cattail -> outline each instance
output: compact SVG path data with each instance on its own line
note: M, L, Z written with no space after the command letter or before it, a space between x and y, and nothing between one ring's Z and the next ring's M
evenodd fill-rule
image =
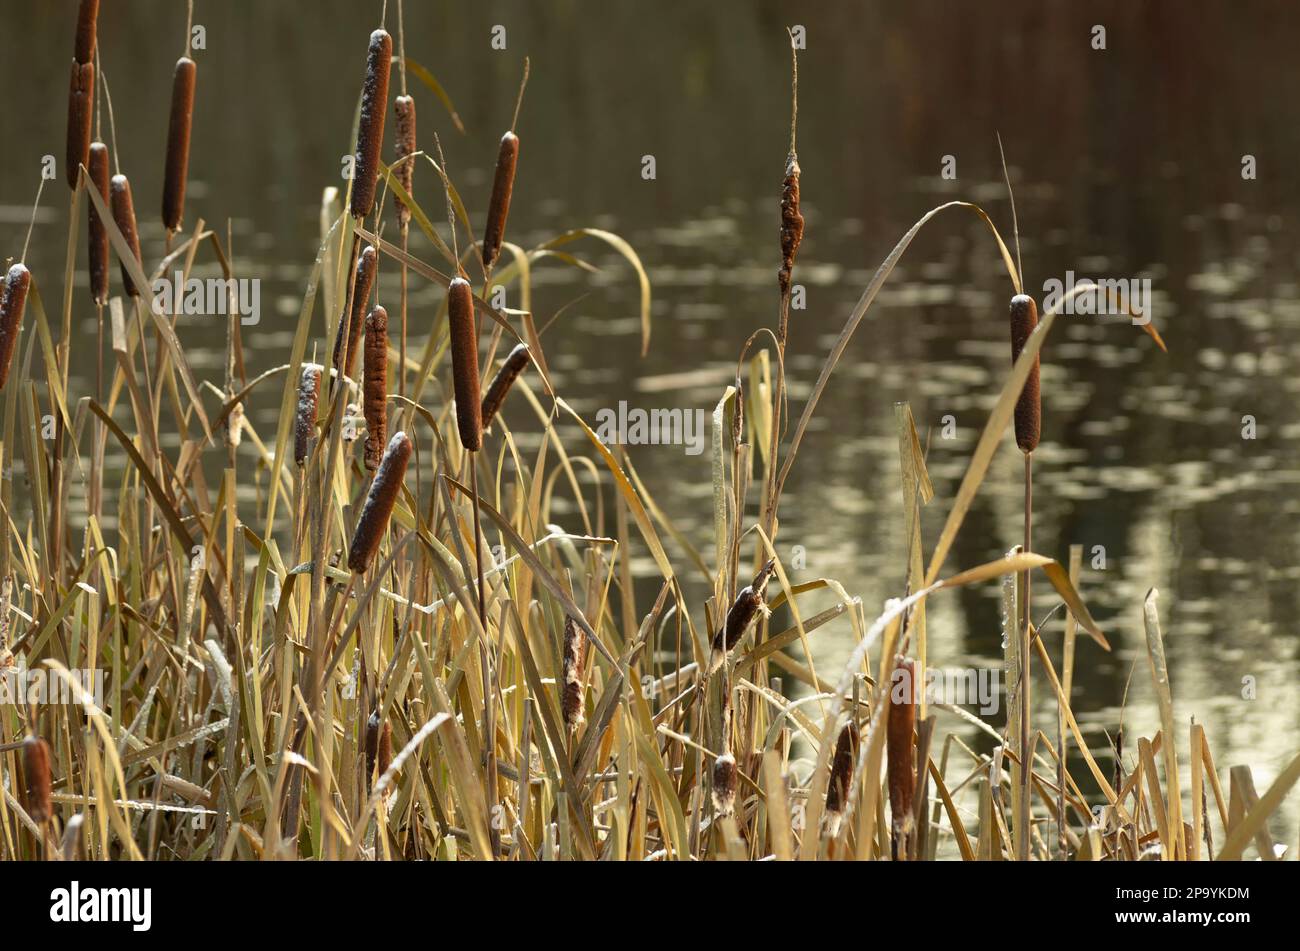
M70 188L76 189L79 166L88 165L92 128L95 75L94 62L80 62L74 61L71 68L68 109L65 163L65 177Z
M89 273L92 298L99 305L106 305L109 292L109 241L106 229L94 203L90 201L88 234L89 248ZM88 167L90 186L98 191L107 207L110 201L109 182L110 177L108 148L103 142L93 142L89 149Z
M31 282L30 271L21 263L16 263L10 267L0 290L0 390L5 386L21 329L26 300Z
M842 729L839 735L831 764L825 804L826 811L830 814L839 814L844 811L852 778L854 758L854 749L858 742L858 733L856 725L850 721Z
M196 77L196 63L186 55L177 61L174 73L166 155L162 216L165 229L170 233L180 230L183 215Z
M404 474L412 452L412 442L404 432L398 431L390 440L371 484L351 541L348 562L349 570L364 574L368 569L388 523L403 482Z
M377 253L373 246L367 245L358 258L355 268L351 300L351 318L347 319L348 310L340 320L333 349L334 368L340 376L352 377L355 359L360 348L367 304L376 275L377 263Z
M712 775L712 801L715 813L720 817L733 815L738 781L738 772L735 757L730 751L717 757L714 763Z
M507 131L501 139L483 240L482 257L485 268L491 269L499 257L502 246L512 193L519 151L519 139L513 131Z
M302 370L298 391L297 407L294 431L294 456L296 465L303 466L309 456L317 418L320 383L323 368L317 364L305 364Z
M37 736L29 735L23 742L23 760L27 799L27 810L33 821L39 824L48 821L52 815L50 751L47 743Z
M367 721L365 735L366 784L368 789L374 777L383 775L392 763L392 731L390 722L384 721L381 728L378 711L371 714Z
M365 320L363 372L364 372L363 409L367 432L364 448L365 468L372 471L378 466L386 440L388 347L387 312L382 306L376 305Z
M381 145L383 140L392 50L392 38L386 30L378 29L371 34L362 96L350 209L354 218L363 218L370 214L375 200Z
M780 236L781 240L782 264L779 273L780 290L783 295L790 291L792 270L802 238L804 229L804 219L800 210L800 168L796 154L792 148L789 154L782 187Z
M399 95L394 102L394 108L396 123L396 158L395 170L398 181L408 196L412 194L415 161L409 157L417 151L416 140L416 111L413 98L406 95ZM411 216L410 209L394 191L394 201L399 225L406 228Z
M448 290L449 326L454 388L458 428L462 444L468 451L477 452L481 449L483 424L481 413L480 385L473 299L469 282L458 276L451 281Z
M913 762L913 735L915 719L915 704L917 688L915 662L901 655L896 655L890 686L886 739L888 766L888 786L893 829L896 843L902 841L911 831L913 823L913 806L916 772Z
M1030 453L1038 446L1041 432L1041 405L1039 356L1035 355L1033 364L1015 408L1014 419L1016 442L1023 453ZM1037 305L1032 297L1021 294L1012 298L1010 308L1010 321L1013 365L1019 357L1028 338L1038 324Z
M728 612L724 623L713 639L709 673L716 671L722 664L726 656L740 640L760 613L767 613L766 589L775 567L775 559L769 559L755 577L752 583L740 591Z
M511 350L491 382L481 404L481 422L484 429L489 428L500 409L510 389L518 377L531 360L531 353L527 345L521 343Z
M110 183L111 205L114 221L139 265L142 259L130 184L125 175L119 174L113 176ZM140 290L131 278L125 262L121 262L121 268L124 290L130 297L140 297Z
M562 703L562 714L566 729L573 730L583 722L583 636L572 617L566 616L563 634L562 673L563 684Z
M93 61L96 42L97 19L99 4L99 0L81 0L79 10L74 51L74 60L79 63L88 63Z

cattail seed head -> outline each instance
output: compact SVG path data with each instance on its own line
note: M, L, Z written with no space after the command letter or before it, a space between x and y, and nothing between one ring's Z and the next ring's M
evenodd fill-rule
M738 781L738 772L735 758L732 753L726 752L716 758L712 773L712 800L715 813L720 817L733 815Z
M294 457L296 465L303 466L309 456L314 435L318 409L320 382L323 368L317 364L305 364L302 369L299 386L294 431Z
M413 448L409 437L399 430L390 440L371 484L351 541L348 562L349 569L360 574L367 571L386 529L403 482L404 476Z
M458 277L451 281L448 290L449 331L458 429L462 443L467 450L477 453L482 447L482 424L476 326L473 297L469 283L464 278Z
M800 210L800 168L796 153L792 150L788 157L782 189L780 234L782 257L782 266L779 272L779 281L782 295L790 290L792 270L804 232L804 219Z
M88 63L93 61L95 49L99 0L80 0L74 51L74 60L79 63Z
M507 131L501 139L483 240L482 257L485 268L489 269L496 263L501 251L511 199L519 151L519 139L513 131Z
M52 815L50 750L48 744L42 738L32 735L23 740L23 765L26 784L27 810L33 821L39 824L48 821Z
M766 589L775 568L775 560L770 558L755 577L752 583L740 591L728 612L724 624L713 638L709 672L714 672L721 666L726 656L740 640L760 613L767 613Z
M92 298L99 306L107 303L109 291L109 242L106 230L93 202L88 202L89 210L88 240L89 244L89 273ZM90 185L98 191L107 207L110 203L109 182L110 175L108 147L102 142L93 142L89 149L88 169Z
M854 749L858 742L858 733L856 725L850 721L842 729L839 735L830 768L826 798L826 809L829 814L842 813L847 802L849 789L851 784L854 759Z
M90 145L92 134L92 122L94 98L95 68L93 62L78 62L74 60L71 69L68 109L65 161L65 178L70 188L76 189L80 165L88 166Z
M365 320L365 328L363 370L364 374L363 395L363 409L367 431L364 450L365 468L372 471L378 466L386 440L388 347L387 312L382 306L376 305Z
M500 409L511 387L531 360L531 353L526 344L519 344L511 350L491 382L481 404L481 423L484 428L489 428Z
M893 828L896 838L902 838L910 832L913 824L913 805L916 777L916 771L913 761L913 738L917 689L915 661L897 654L890 684L886 737L888 786Z
M392 731L390 722L384 721L381 726L378 711L371 714L367 721L365 732L366 785L368 789L375 778L383 775L392 763Z
M1017 446L1025 453L1030 453L1037 447L1041 433L1040 363L1037 354L1015 408L1014 421ZM1021 294L1012 298L1010 309L1010 322L1013 365L1018 358L1028 338L1038 324L1038 315L1034 298Z
M562 673L563 686L562 697L562 714L566 728L571 731L583 722L583 656L585 643L582 634L572 617L566 616L563 634Z
M396 125L395 145L397 161L395 170L399 183L409 196L412 192L415 161L407 157L417 152L416 137L416 110L413 98L406 95L399 95L394 102ZM405 227L409 222L411 215L410 209L394 191L394 201L399 225Z
M111 207L115 223L135 257L137 263L141 263L142 259L130 184L125 175L117 174L112 177L110 184ZM124 289L130 297L140 297L140 290L131 278L124 262L121 267Z
M7 273L0 291L0 390L6 384L21 328L31 277L29 270L21 263L14 263Z
M368 52L366 73L363 86L350 208L351 214L358 219L368 216L373 208L376 194L380 152L383 140L392 52L392 38L386 30L378 29L371 34Z
M356 357L361 347L362 335L368 300L375 280L377 265L377 252L373 246L367 245L358 257L355 267L351 297L350 311L345 308L344 317L340 319L333 350L334 369L343 377L352 377Z
M196 78L196 63L188 57L181 57L177 62L174 73L166 155L162 214L165 230L175 232L180 229L183 216Z

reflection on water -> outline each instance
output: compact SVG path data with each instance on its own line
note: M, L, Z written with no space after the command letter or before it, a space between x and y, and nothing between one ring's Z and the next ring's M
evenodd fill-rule
M1220 766L1250 763L1261 791L1300 745L1298 503L1300 300L1295 277L1297 106L1260 91L1288 87L1300 11L1268 4L999 4L817 4L796 14L776 3L723 2L643 8L633 4L408 4L409 53L442 79L469 129L458 136L431 97L419 88L421 134L437 130L472 213L481 214L497 137L510 119L521 54L533 56L511 233L526 244L579 224L617 229L641 251L654 285L655 336L648 357L638 357L635 282L601 247L581 248L603 270L593 278L555 262L536 267L534 307L543 322L571 303L544 338L557 385L585 415L616 404L713 408L749 333L776 318L777 199L788 131L787 22L807 25L809 48L801 59L800 152L807 231L796 279L807 287L807 309L793 314L789 365L792 412L798 413L828 349L877 264L923 211L953 196L981 202L1010 236L995 133L1001 133L1017 191L1024 273L1031 289L1067 273L1152 280L1155 318L1171 352L1117 319L1062 318L1044 352L1044 441L1036 455L1035 548L1063 560L1071 543L1085 547L1084 593L1115 648L1111 655L1079 642L1075 696L1096 750L1119 723L1145 734L1156 729L1140 607L1146 590L1159 588L1178 718L1205 723ZM903 588L903 533L893 403L911 401L938 494L923 516L931 547L1010 361L1005 316L1010 284L988 232L968 213L950 210L922 231L861 326L824 398L785 493L780 550L806 549L802 578L836 577L873 611ZM236 269L263 279L263 324L245 331L249 376L284 360L314 247L319 189L338 180L362 61L369 5L330 0L302 18L300 4L203 5L210 47L201 58L189 212L232 234ZM119 159L134 181L147 251L157 260L162 236L150 197L158 193L172 50L139 4L120 4L101 26L101 50L116 102ZM0 161L4 254L20 246L41 154L62 152L63 59L36 53L70 44L59 4L14 10L2 67L8 93L32 105ZM1000 588L987 585L936 596L930 607L931 661L946 666L1000 663ZM950 571L995 558L1020 539L1020 459L1008 437L949 557ZM701 551L711 549L709 460L671 447L634 447L630 456L651 493ZM49 189L28 258L38 276L61 272L66 222L64 191ZM219 377L223 330L196 317L179 328L195 371ZM817 634L819 671L833 670L852 646L844 623ZM441 295L417 282L410 310L414 335L425 333ZM274 423L270 390L248 416L262 430ZM509 25L509 53L487 48L492 23ZM1108 49L1089 48L1091 24L1107 25ZM657 180L641 180L641 157L656 156ZM1258 179L1241 179L1244 154L1257 157ZM1295 809L1274 830L1294 843ZM941 161L955 157L957 181L940 180ZM1244 416L1253 417L1257 439L1242 439ZM380 293L394 296L396 273L387 272ZM941 438L943 417L954 417L954 439ZM1059 644L1059 616L1045 634Z

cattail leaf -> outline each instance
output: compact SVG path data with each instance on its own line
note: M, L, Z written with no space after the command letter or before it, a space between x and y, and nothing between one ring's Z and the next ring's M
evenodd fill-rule
M1297 755L1282 771L1264 794L1231 829L1217 858L1218 862L1240 860L1246 847L1266 825L1267 820L1279 809L1290 790L1300 779L1300 755Z
M1039 566L1070 609L1070 614L1103 649L1110 651L1110 645L1092 617L1073 584L1066 569L1058 561L1050 560L1045 564Z
M1149 665L1161 720L1168 796L1167 807L1170 837L1165 844L1170 848L1165 857L1175 860L1185 858L1178 768L1174 737L1174 715L1168 667L1166 660L1163 635L1160 626L1157 607L1158 591L1152 587L1144 600L1144 621Z
M648 276L638 255L629 243L617 234L604 230L588 228L581 228L566 232L539 245L537 250L549 250L585 237L591 237L604 241L627 260L636 273L640 287L640 317L642 337L642 346L641 355L645 356L648 351L651 332L651 289Z
M65 426L68 430L72 430L72 422L67 407L65 393L59 368L61 364L57 361L47 318L34 276L28 298L35 316L37 335L40 342L47 382Z
M408 72L420 80L439 100L447 111L455 127L462 134L466 133L461 119L451 99L442 86L429 70L408 56L405 59L405 67Z

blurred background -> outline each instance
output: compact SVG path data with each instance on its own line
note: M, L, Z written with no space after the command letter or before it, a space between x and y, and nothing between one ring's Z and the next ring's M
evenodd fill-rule
M1085 547L1082 592L1115 648L1109 655L1080 639L1074 703L1099 754L1123 718L1126 732L1156 730L1140 607L1146 590L1159 587L1177 717L1204 723L1220 768L1249 763L1261 793L1300 746L1300 500L1299 293L1296 277L1300 106L1295 98L1300 7L1264 2L909 2L513 3L449 0L406 3L406 54L436 75L463 118L465 133L413 75L422 147L439 133L450 171L476 222L484 215L497 141L510 122L524 55L533 67L518 129L523 144L508 237L526 247L577 225L614 229L638 249L653 283L654 330L649 356L639 356L635 276L600 244L572 246L602 270L594 277L554 261L533 271L539 324L570 304L543 340L559 390L591 421L600 407L713 408L749 334L776 321L779 195L789 135L790 54L786 26L801 24L799 154L807 229L794 280L807 288L807 309L793 312L787 373L796 418L829 348L878 264L925 210L958 196L982 204L1010 242L1012 219L997 148L1000 133L1015 190L1026 284L1040 299L1043 282L1066 275L1152 280L1154 318L1170 353L1121 319L1062 318L1043 352L1044 440L1035 457L1035 549L1064 561L1071 543ZM893 403L910 400L938 495L922 516L930 548L1010 364L1006 315L1011 286L988 230L970 213L949 210L923 229L857 332L821 403L783 498L780 549L787 562L801 545L807 562L794 579L835 578L864 601L869 618L904 587L904 535ZM262 279L262 322L243 331L249 376L283 362L317 246L320 191L339 180L378 2L196 2L208 47L195 53L199 72L186 221L231 231L237 275ZM6 126L0 158L0 258L20 254L44 154L62 155L75 3L7 3L0 43ZM132 180L148 264L161 257L160 190L172 67L184 44L185 3L114 1L100 13L100 56L113 98L120 165ZM997 557L1021 538L1021 457L1008 437L949 557L946 574ZM1000 586L992 583L930 600L931 664L1000 665ZM650 493L701 551L711 551L709 456L645 445L628 450ZM48 184L26 261L54 300L66 243L67 190ZM178 329L195 372L220 384L225 325L215 318L183 318ZM834 672L854 645L845 622L816 634L818 672ZM412 278L411 338L427 335L442 292ZM279 386L249 406L249 421L263 433L273 429ZM415 193L436 221L444 215L434 175L421 167ZM95 339L80 250L77 331ZM1273 831L1295 846L1295 802L1279 812ZM94 347L77 345L81 389L93 380ZM658 587L646 558L638 605L644 611ZM434 249L412 229L412 253L433 261ZM1055 657L1061 640L1059 614L1044 632ZM381 273L383 297L395 296L396 268ZM512 407L524 444L537 427ZM506 26L506 50L490 47L493 25ZM940 439L941 418L955 417L956 439ZM1255 417L1258 438L1242 439L1243 416ZM642 180L644 155L655 156L656 179ZM1256 179L1242 179L1244 155L1257 161ZM940 177L945 155L955 159L956 180ZM1055 706L1041 705L1044 727L1054 732ZM1055 604L1039 581L1038 614ZM1093 49L1095 24L1105 26L1105 50Z

